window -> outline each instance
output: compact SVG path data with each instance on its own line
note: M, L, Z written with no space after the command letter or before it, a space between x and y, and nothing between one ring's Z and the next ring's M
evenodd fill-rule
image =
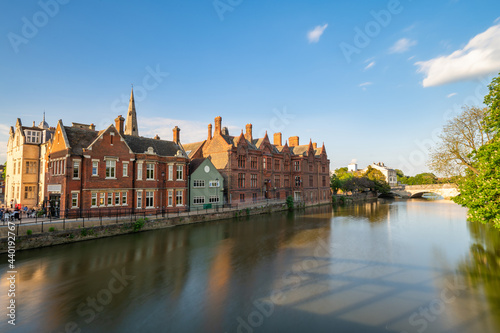
M309 177L309 186L312 187L313 185L313 177L311 174Z
M105 193L100 193L99 204L99 206L104 206L105 202Z
M219 197L217 196L210 196L209 199L209 203L219 203Z
M80 161L73 161L73 179L79 179L80 177Z
M240 188L244 188L245 186L245 174L243 173L239 173L238 176L238 187Z
M275 170L280 170L280 161L279 159L275 159Z
M203 196L194 196L193 199L193 204L204 204L205 202L205 197Z
M289 171L289 169L290 161L287 159L285 159L284 164L284 169L285 171Z
M182 165L178 165L177 167L177 171L176 176L177 176L177 180L183 180L183 167Z
M146 179L149 180L153 180L154 178L154 164L152 163L147 163L146 166Z
M251 174L251 188L257 188L257 174Z
M71 207L74 208L78 208L78 193L72 193L72 200Z
M34 199L35 189L35 187L33 186L25 186L24 200L25 199Z
M93 160L92 163L92 176L98 176L98 163L100 162Z
M176 206L182 206L183 204L183 191L181 190L177 190L176 193Z
M325 173L326 171L326 167L324 164L322 167L322 172Z
M116 161L114 160L106 160L106 178L116 178Z
M122 172L123 177L128 177L128 167L129 163L127 163L123 162L123 174Z
M253 169L257 169L258 162L257 157L251 157L251 168Z
M142 208L142 191L138 191L137 194L137 208Z
M322 186L325 187L326 187L326 176L322 176Z
M300 187L301 185L301 181L300 176L295 176L295 185L296 187Z
M36 166L37 166L37 162L26 162L26 173L29 174L33 174L37 173Z
M239 198L240 196L240 202L244 202L245 201L245 197L244 193L240 193Z
M280 176L275 176L275 186L276 188L280 188L281 184L280 183Z
M267 158L265 157L263 157L263 169L267 169Z
M115 204L116 206L120 205L120 194L121 193L117 192L115 194Z
M122 205L127 205L127 192L122 192Z
M143 164L142 162L137 164L137 178L138 180L142 180L143 176L142 178L143 170Z
M42 132L38 131L25 130L26 143L40 143L41 141L41 133Z
M154 206L154 192L152 191L146 191L146 208L153 208Z
M209 181L209 187L220 187L220 185L219 180L213 180Z
M107 194L107 204L108 206L112 206L113 204L113 195L111 192Z
M171 190L169 191L168 192L168 206L170 206L170 208L173 204L173 194Z
M96 207L97 205L97 193L92 193L91 196L91 205L92 207Z
M193 183L193 187L197 188L201 188L205 187L205 180L194 180Z
M290 187L290 183L289 178L290 177L286 176L284 178L284 185L285 189L286 187Z
M241 155L237 157L238 164L238 168L244 168L246 167L246 163L245 156Z
M309 162L309 171L312 172L313 170L313 163L311 162Z
M300 161L294 161L294 171L300 171Z
M173 180L173 165L168 165L168 180Z

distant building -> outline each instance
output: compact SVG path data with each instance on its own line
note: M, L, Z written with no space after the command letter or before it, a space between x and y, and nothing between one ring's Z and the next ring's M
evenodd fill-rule
M54 129L49 127L45 119L45 113L42 121L37 127L34 121L31 127L22 125L21 119L17 119L15 127L10 128L7 152L7 167L5 183L5 204L9 206L13 204L31 207L37 206L42 203L44 199L43 184L43 178L40 177L41 172L40 165L43 165L44 157L43 153L45 144L51 139Z
M373 168L378 170L382 172L386 179L385 179L390 186L397 186L397 175L395 170L387 167L383 164L385 163L377 162L379 163L372 163L370 166ZM363 170L363 173L367 171L368 167Z
M357 163L353 160L348 166L348 172L356 172L358 171L358 167Z
M3 173L5 169L5 167L4 165L0 165L0 204L4 205L5 193L5 182L3 178Z
M190 209L193 210L204 208L208 205L212 206L223 204L223 197L224 189L221 185L223 184L223 177L208 158L198 158L191 160L189 167L189 195Z

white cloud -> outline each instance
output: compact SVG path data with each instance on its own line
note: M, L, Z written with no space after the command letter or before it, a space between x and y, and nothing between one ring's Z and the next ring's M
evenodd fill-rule
M7 149L7 144L9 136L10 126L8 126L4 124L0 124L0 164L2 164L6 161Z
M403 53L407 51L413 46L417 45L417 41L405 38L403 38L399 40L389 49L389 53Z
M448 98L450 98L458 94L455 92L453 93L451 93L446 96Z
M319 42L320 38L328 26L328 24L324 24L323 26L316 26L313 30L309 31L307 36L310 43L315 43Z
M495 24L499 22L500 22L500 17L498 17L494 22Z
M371 82L366 82L359 84L359 87L364 87L374 84Z
M373 61L369 63L364 69L365 70L367 70L372 67L376 64L375 61Z
M415 63L419 67L418 72L423 72L426 76L423 81L423 87L436 86L454 82L478 78L485 75L491 74L500 70L500 25L496 25L472 38L464 48L455 51L449 55Z
M408 59L408 60L412 60L413 59L417 56L414 55L412 57L411 55Z

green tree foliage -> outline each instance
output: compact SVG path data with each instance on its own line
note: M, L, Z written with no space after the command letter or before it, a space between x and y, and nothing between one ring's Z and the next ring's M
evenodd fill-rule
M2 175L1 174L2 179L4 179L5 181L6 175L7 165L7 161L6 163L5 161L4 168Z
M383 173L379 170L376 169L369 166L367 170L364 175L365 178L372 182L371 188L372 188L376 191L384 194L390 192L391 189L389 184L385 180L386 178Z
M342 182L336 174L333 174L331 177L330 182L330 186L332 190L332 191L335 195L341 187L342 186Z
M500 77L495 77L489 87L489 94L485 96L484 103L490 107L489 113L486 117L484 123L489 133L493 134L493 139L471 153L471 157L473 165L477 172L469 170L466 176L462 178L458 185L461 194L452 200L468 208L468 219L473 222L490 223L497 228L500 228L500 136L499 132L500 128Z
M438 182L438 178L432 173L421 173L411 177L407 177L401 182L407 185L418 185L437 184Z

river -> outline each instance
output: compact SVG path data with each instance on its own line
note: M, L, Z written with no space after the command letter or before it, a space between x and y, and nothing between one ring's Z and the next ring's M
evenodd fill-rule
M6 255L0 256L0 303L3 310L0 332L397 332L500 332L500 237L498 231L466 221L466 209L448 201L392 200L341 207L316 207L293 213L286 212L177 227L20 252L16 253L16 326L9 325L6 318L9 286Z

